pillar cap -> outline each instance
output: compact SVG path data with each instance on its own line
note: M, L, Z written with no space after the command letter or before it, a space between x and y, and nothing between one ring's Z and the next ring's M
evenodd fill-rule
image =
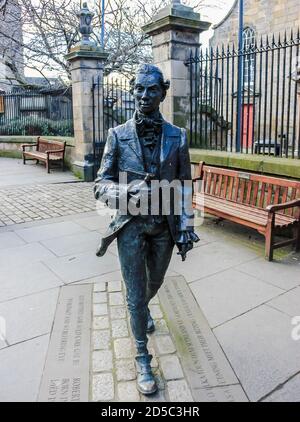
M95 59L104 61L108 58L109 54L109 53L105 52L101 47L93 46L81 45L79 45L72 48L69 53L65 55L66 60L70 61L81 58L90 59Z
M211 22L201 21L200 18L200 14L194 11L193 8L183 5L179 3L173 3L167 6L162 9L154 16L152 21L142 27L142 30L147 34L152 35L171 29L178 29L187 30L198 33L202 32L206 30L211 26Z

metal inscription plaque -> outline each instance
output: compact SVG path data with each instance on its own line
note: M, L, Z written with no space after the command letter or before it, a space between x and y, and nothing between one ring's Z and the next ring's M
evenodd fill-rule
M39 394L38 401L43 402L87 402L89 398L89 375L90 353L90 337L92 296L93 286L88 284L83 285L67 286L61 288L55 318L53 329L51 336Z
M167 277L160 291L159 295L166 317L172 335L186 376L191 388L193 396L196 401L248 401L248 400L223 352L198 304L192 294L190 289L183 276L177 276L175 277Z

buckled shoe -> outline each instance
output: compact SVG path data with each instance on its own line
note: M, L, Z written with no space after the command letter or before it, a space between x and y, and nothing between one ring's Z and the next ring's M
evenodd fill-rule
M158 389L150 364L152 359L152 355L148 354L144 354L142 355L137 355L135 359L136 363L137 375L137 387L138 391L145 395L149 395L155 393Z

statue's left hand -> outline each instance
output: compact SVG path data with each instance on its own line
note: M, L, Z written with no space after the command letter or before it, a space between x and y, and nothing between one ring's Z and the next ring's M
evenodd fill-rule
M195 243L199 241L199 237L195 234L193 230L185 230L179 232L176 244L179 250L178 255L181 255L182 261L185 261L187 252L191 250L193 246L194 241Z

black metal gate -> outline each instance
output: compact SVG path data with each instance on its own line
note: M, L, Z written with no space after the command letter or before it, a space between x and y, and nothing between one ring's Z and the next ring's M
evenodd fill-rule
M260 154L271 155L288 158L300 158L300 112L299 81L297 82L297 68L299 60L299 48L300 44L299 30L286 35L277 37L273 36L255 40L249 45L244 45L243 50L239 51L232 45L198 51L190 56L186 63L189 67L190 75L190 124L189 131L190 147L253 154ZM241 86L237 83L241 80Z
M133 116L134 110L134 101L132 96L130 93L130 86L128 80L124 79L113 79L105 78L104 80L98 76L93 82L92 94L93 100L93 150L94 176L95 178L100 165L107 137L108 129L112 128L124 123Z

